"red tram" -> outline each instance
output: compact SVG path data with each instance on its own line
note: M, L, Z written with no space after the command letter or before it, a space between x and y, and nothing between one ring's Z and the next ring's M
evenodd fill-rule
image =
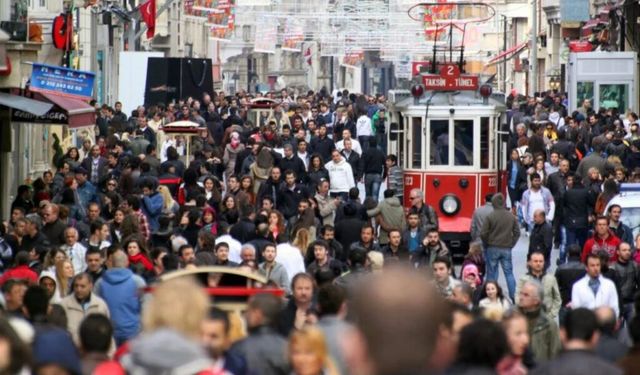
M504 190L503 172L505 160L500 134L501 125L505 122L505 104L499 97L492 96L490 87L485 85L478 89L477 85L468 89L459 87L455 90L449 90L461 81L453 81L452 85L447 85L446 70L450 69L447 63L440 70L446 86L442 89L424 90L424 86L415 86L411 91L400 90L389 93L391 122L389 137L389 153L397 154L399 163L404 168L404 206L410 207L409 196L412 189L422 189L426 202L438 211L440 235L456 258L465 255L470 241L470 228L472 215L476 207L482 205L486 194ZM423 75L423 82L429 87L426 76L433 81L435 75Z

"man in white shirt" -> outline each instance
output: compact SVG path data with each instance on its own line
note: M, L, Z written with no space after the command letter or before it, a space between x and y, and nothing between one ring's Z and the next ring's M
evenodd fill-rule
M607 306L611 308L615 311L615 316L618 317L620 313L619 308L619 300L615 285L611 280L604 278L601 274L601 261L599 255L590 253L587 257L586 264L586 268L587 274L573 285L571 299L571 308L576 308L583 307L593 309L603 306Z
M363 151L359 141L351 138L351 133L348 129L344 129L342 133L343 136L341 141L336 142L335 146L338 151L342 151L344 148L344 142L345 140L350 139L352 143L352 148L354 152L358 153L358 155L362 155Z
M530 188L523 193L521 204L524 218L529 228L529 233L534 226L534 214L538 209L543 210L546 214L547 221L551 222L553 220L555 212L555 204L552 193L546 187L542 186L542 179L540 175L536 173L534 173L530 176L531 184Z
M345 202L348 198L348 193L350 189L356 186L351 165L345 160L337 149L334 149L331 155L333 159L324 165L329 174L330 186L330 196L334 198L340 196Z
M73 227L68 227L65 231L65 244L60 247L66 253L73 266L75 276L76 275L84 271L87 267L85 257L87 248L78 242L78 231Z

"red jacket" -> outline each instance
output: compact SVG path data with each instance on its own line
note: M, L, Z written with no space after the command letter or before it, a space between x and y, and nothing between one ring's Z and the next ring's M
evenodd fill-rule
M616 250L621 241L610 229L609 232L609 236L605 239L600 239L595 232L593 237L588 239L585 244L583 250L581 257L582 262L585 262L588 254L593 253L595 254L603 250L606 251L609 256L609 262L612 263L617 261L617 255Z
M38 281L38 277L37 273L32 270L26 265L17 266L6 271L0 278L0 286L10 279L20 279L27 280L31 284L36 284Z

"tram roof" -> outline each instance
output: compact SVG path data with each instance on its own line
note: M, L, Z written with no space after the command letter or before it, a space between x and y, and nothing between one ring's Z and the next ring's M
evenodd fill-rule
M425 106L430 99L430 107L436 107L440 106L448 108L454 106L481 106L485 105L482 96L476 91L470 91L438 92L428 91L416 101L408 90L393 90L393 96L395 99L393 106L397 108L403 108L419 106ZM500 93L494 93L489 97L488 104L497 108L506 110L506 106L504 102L504 94Z

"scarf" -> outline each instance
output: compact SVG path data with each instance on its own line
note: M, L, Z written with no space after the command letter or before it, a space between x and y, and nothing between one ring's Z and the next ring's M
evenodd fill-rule
M129 256L129 262L133 264L137 264L141 262L145 269L145 270L149 271L153 270L153 264L147 258L144 254L140 253L137 253L139 254L133 256Z

